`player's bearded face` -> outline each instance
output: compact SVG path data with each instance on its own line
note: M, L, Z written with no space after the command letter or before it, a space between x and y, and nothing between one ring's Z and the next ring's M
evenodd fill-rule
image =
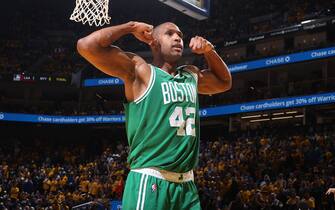
M161 52L164 57L167 61L176 61L182 56L184 47L183 42L182 35L178 28L166 28L168 29L164 30L160 37L160 42Z

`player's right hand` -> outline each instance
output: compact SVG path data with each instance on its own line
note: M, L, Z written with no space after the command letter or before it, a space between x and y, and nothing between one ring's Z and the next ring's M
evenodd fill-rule
M134 26L133 27L134 29L132 33L137 39L143 42L148 44L150 46L153 41L154 40L152 35L153 31L153 26L142 22L134 22Z

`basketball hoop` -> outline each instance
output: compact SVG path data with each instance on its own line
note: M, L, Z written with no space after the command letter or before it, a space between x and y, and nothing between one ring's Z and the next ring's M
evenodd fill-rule
M110 19L112 19L108 16L109 4L109 0L76 0L76 5L74 10L72 14L71 15L70 20L72 20L78 22L82 22L82 24L86 24L87 22L91 27L94 23L95 26L102 26L107 23L108 24L110 23Z

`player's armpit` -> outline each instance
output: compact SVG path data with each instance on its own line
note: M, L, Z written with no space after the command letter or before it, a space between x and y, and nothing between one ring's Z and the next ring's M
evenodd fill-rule
M209 70L205 69L206 70L199 71L198 74L198 90L199 94L209 95L214 94L221 93L226 91L230 89L232 85L231 79L229 78L228 77L226 81L223 81L220 79L213 73Z
M141 85L142 83L145 87L149 81L151 75L150 66L143 58L134 53L129 52L125 52L125 53L131 60L134 65L134 69L133 73L134 73L133 85L139 84Z

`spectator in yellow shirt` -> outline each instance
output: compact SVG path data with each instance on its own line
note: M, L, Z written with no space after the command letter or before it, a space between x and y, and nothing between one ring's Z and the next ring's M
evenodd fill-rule
M58 188L58 181L55 179L53 179L50 183L50 192L56 192Z
M16 184L12 186L10 192L10 198L16 200L20 199L19 198L19 193L20 191Z
M88 192L88 189L89 181L84 179L80 181L79 187L81 192L86 193Z
M62 188L65 187L66 183L67 185L68 178L65 174L61 179L59 183Z
M89 183L89 194L90 194L94 197L96 198L97 197L101 187L100 183L99 183L98 179L95 179L93 182Z

